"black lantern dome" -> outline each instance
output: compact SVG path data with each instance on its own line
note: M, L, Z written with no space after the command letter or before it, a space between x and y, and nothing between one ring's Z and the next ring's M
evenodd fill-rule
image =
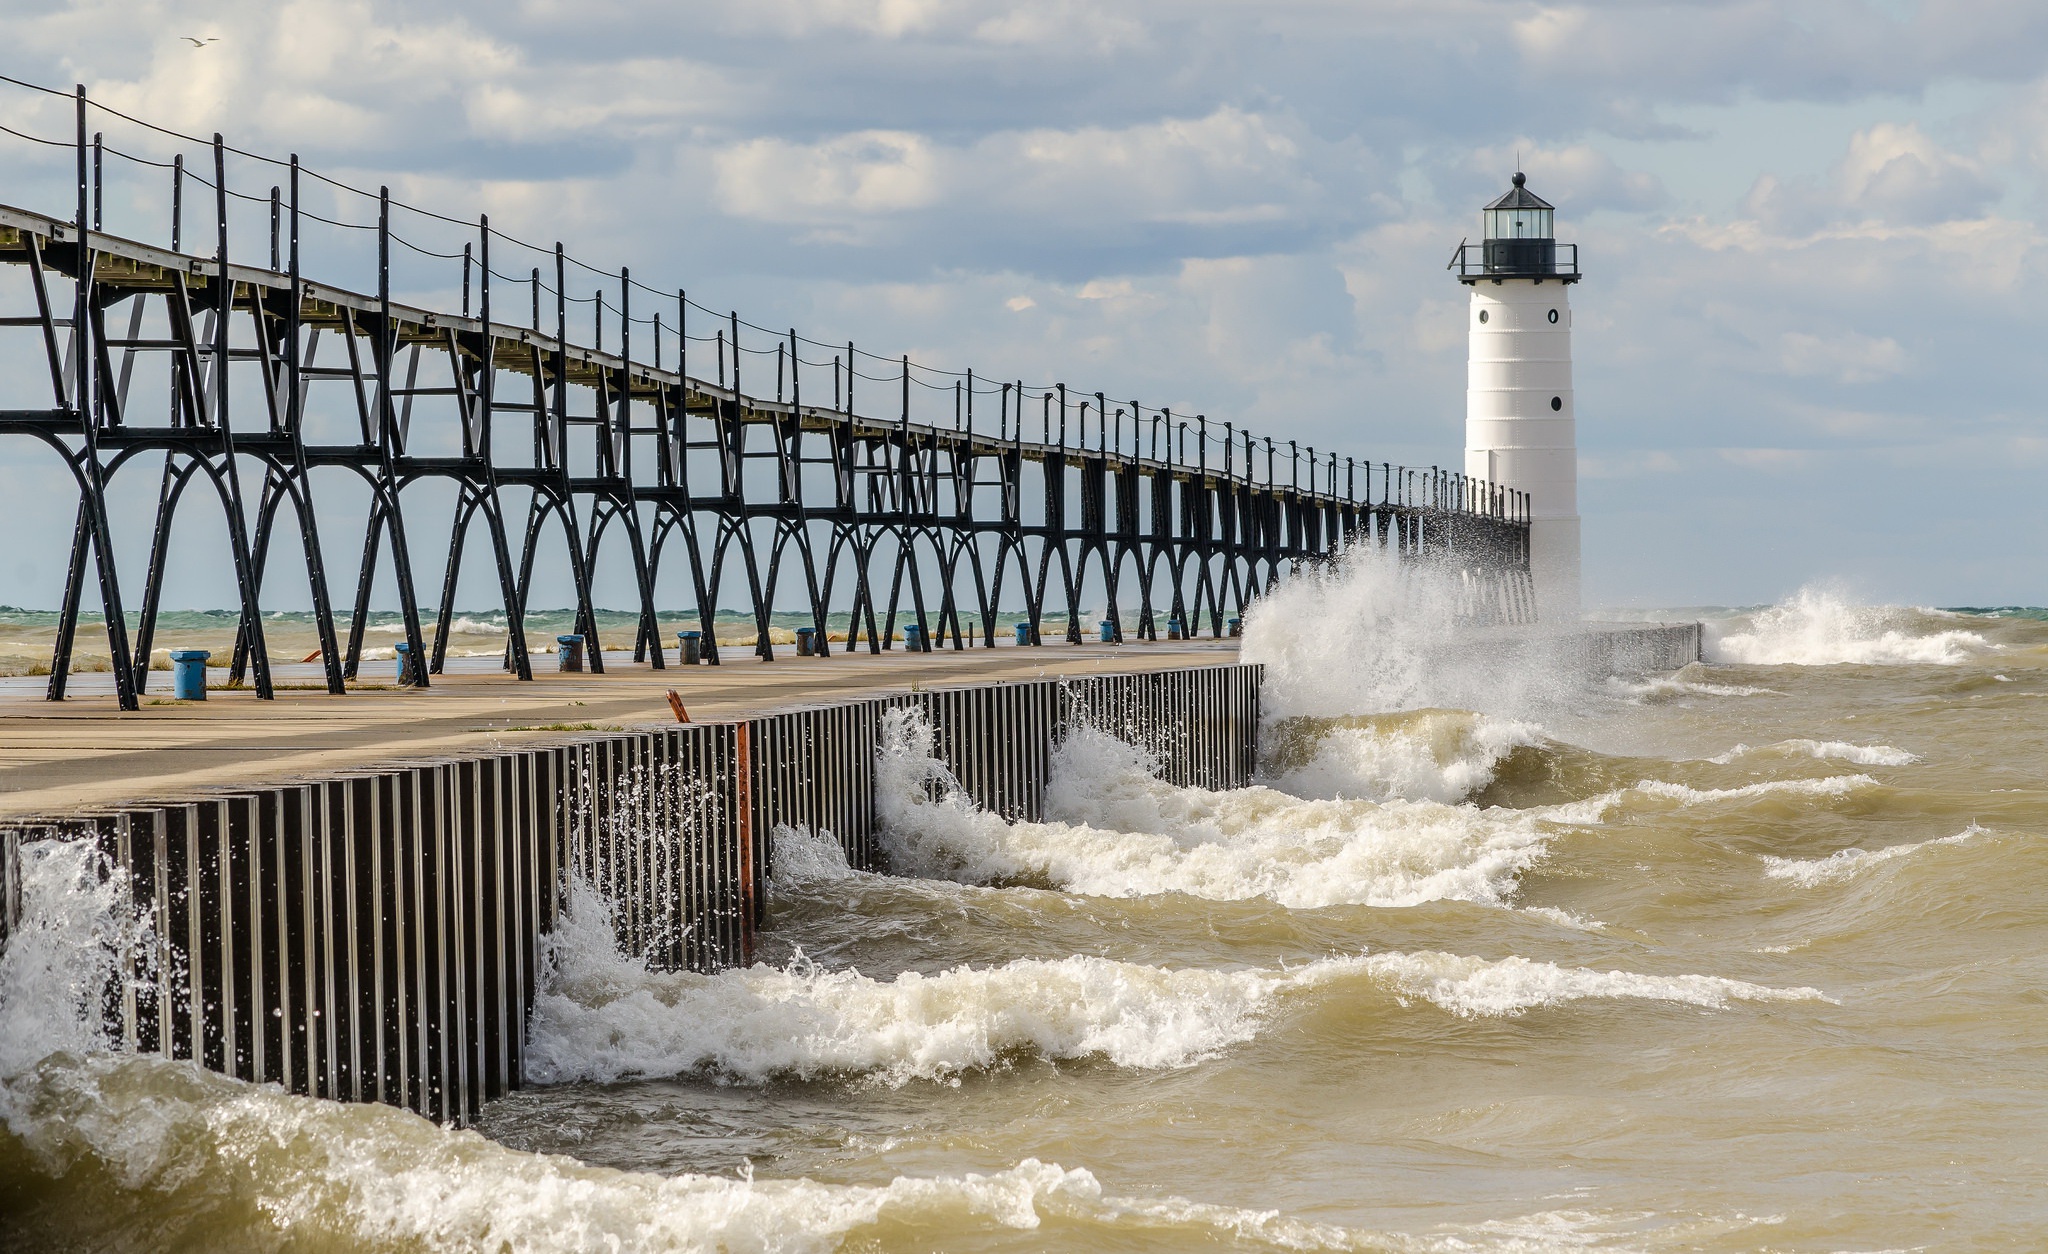
M1484 278L1556 278L1569 283L1577 280L1576 245L1564 245L1562 252L1555 238L1554 207L1526 188L1526 175L1518 171L1512 176L1512 189L1482 209L1483 244L1475 251L1469 243L1461 245L1451 267L1459 270L1461 279L1468 282Z

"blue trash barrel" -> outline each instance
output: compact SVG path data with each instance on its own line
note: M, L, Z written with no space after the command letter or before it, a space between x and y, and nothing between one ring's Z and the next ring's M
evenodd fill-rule
M925 642L924 638L925 634L923 625L916 623L909 623L904 626L903 633L906 651L923 651Z
M1181 640L1185 638L1185 631L1182 619L1177 616L1169 617L1168 628L1168 640Z
M686 665L697 665L702 663L702 635L700 631L688 630L677 632L679 645L680 663Z
M812 627L802 627L795 630L798 656L814 656L816 652L815 644L816 638L816 629Z
M1114 643L1116 639L1116 623L1112 620L1105 619L1098 622L1099 639L1100 643Z
M584 637L579 634L557 636L558 652L558 672L582 672L584 668Z
M170 651L169 656L173 666L173 696L180 700L206 700L205 668L211 652L205 650L187 649Z
M1014 625L1015 643L1020 646L1032 644L1031 635L1031 630L1029 622L1019 622Z
M1233 617L1228 620L1227 627L1228 636L1232 638L1242 637L1242 618Z
M396 673L396 680L401 685L409 684L412 680L412 673L410 665L410 644L406 642L399 642L395 647Z

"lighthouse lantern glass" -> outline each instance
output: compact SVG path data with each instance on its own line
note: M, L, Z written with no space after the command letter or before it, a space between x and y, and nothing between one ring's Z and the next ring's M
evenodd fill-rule
M1494 240L1517 239L1554 239L1554 210L1547 208L1512 208L1508 209L1491 209L1482 211L1484 238Z

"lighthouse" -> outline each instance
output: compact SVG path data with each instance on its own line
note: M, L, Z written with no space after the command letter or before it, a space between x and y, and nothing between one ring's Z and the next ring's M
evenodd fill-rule
M1531 566L1539 616L1546 621L1574 622L1580 613L1580 524L1576 500L1575 408L1572 384L1569 287L1579 279L1576 246L1556 243L1553 206L1527 190L1525 174L1516 172L1509 191L1482 209L1482 244L1462 243L1450 266L1470 289L1466 453L1466 474L1527 493L1531 520Z

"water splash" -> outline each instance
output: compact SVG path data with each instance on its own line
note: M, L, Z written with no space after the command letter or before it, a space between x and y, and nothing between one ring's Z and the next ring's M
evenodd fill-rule
M1306 568L1284 579L1248 609L1240 658L1266 667L1262 696L1268 718L1342 717L1436 708L1469 710L1512 719L1537 719L1579 705L1604 676L1590 673L1581 654L1569 644L1570 624L1474 626L1463 613L1467 592L1460 571L1425 562L1406 561L1373 547L1358 547L1334 561Z
M1449 898L1501 905L1515 889L1517 876L1543 856L1549 836L1564 825L1597 822L1606 802L1511 810L1423 801L1305 800L1263 786L1225 791L1176 787L1150 775L1142 752L1087 736L1075 737L1056 752L1046 823L1012 822L978 808L934 754L931 727L920 713L906 710L885 716L875 784L883 847L898 873L977 884L1028 884L1095 896L1129 897L1178 892L1222 901L1264 897L1297 909L1343 904L1406 905Z
M1017 1054L1055 1059L1101 1058L1118 1066L1147 1069L1183 1067L1253 1037L1287 990L1316 984L1350 967L1352 960L1327 958L1293 971L1173 969L1086 956L1019 960L992 967L961 966L929 976L910 971L882 981L853 970L826 971L799 955L785 969L760 965L708 975L655 972L618 952L606 900L587 885L572 884L566 912L546 945L542 978L529 1031L526 1075L538 1083L617 1080L696 1073L752 1084L780 1077L866 1076L896 1085L996 1067Z
M1715 661L1759 665L1955 665L1994 651L1998 648L1978 633L1946 626L1928 630L1928 620L1949 621L1957 616L1901 607L1856 605L1839 589L1808 585L1783 602L1755 614L1744 630L1720 633L1708 643Z
M153 947L151 934L129 905L131 899L126 874L107 867L97 847L87 840L45 839L24 841L19 848L22 911L18 927L0 951L0 1089L50 1055L63 1052L81 1055L107 1047L105 999L119 994L121 977L146 980Z

